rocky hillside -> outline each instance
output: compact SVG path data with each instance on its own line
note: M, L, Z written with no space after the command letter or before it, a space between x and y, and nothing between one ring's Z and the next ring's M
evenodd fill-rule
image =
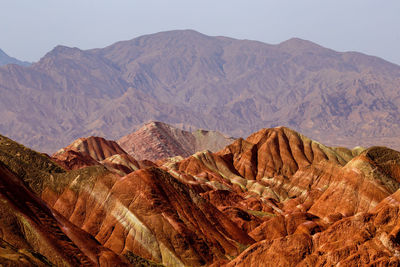
M56 162L66 169L69 170L74 170L90 166L101 165L114 172L123 176L131 172L140 168L141 164L128 154L114 141L110 141L100 137L91 137L87 138L80 138L76 140L68 146L58 151L51 156L52 160Z
M84 51L59 45L30 67L11 65L0 67L0 132L29 146L44 152L53 152L82 136L101 136L115 140L131 132L143 123L152 120L162 121L189 131L200 128L217 130L234 137L243 137L266 126L286 125L328 145L364 146L385 145L398 148L400 92L400 67L378 58L353 52L341 53L320 46L311 42L295 38L275 45L246 40L239 40L223 37L212 37L188 30L164 32L140 37L127 41L119 42L104 48Z
M215 152L230 144L235 140L215 131L197 130L193 132L184 131L162 122L149 122L136 131L118 140L118 142L127 153L139 160L145 160L145 159L153 161L178 156L187 157L197 152L197 151L208 150Z
M0 263L11 264L18 266L81 265L120 266L127 265L156 266L160 264L167 266L317 266L336 265L355 266L372 265L395 266L400 265L399 216L400 152L384 147L357 148L353 149L326 146L286 127L264 128L245 139L239 138L218 152L201 151L181 160L137 161L126 153L116 142L94 137L79 139L53 155L53 161L46 155L35 152L5 137L0 136L0 207L4 216L0 216ZM112 159L126 159L118 164Z

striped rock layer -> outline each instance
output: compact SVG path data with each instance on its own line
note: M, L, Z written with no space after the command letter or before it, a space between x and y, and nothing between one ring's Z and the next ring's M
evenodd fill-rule
M75 265L140 264L174 266L315 266L338 265L351 266L375 265L396 266L400 265L400 226L399 213L400 153L385 147L357 148L352 149L325 146L285 127L259 130L245 139L238 139L218 152L203 150L185 158L169 158L155 163L136 160L113 141L92 137L78 140L51 157L64 168L53 162L45 155L34 152L6 138L0 138L1 185L2 209L11 219L0 218L0 260L28 261L34 265L58 264ZM53 254L46 253L49 245L54 250ZM46 233L47 228L55 230ZM30 232L24 231L29 226Z

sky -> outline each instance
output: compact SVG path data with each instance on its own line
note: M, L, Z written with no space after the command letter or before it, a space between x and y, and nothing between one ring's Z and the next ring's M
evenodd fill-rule
M249 39L274 44L296 37L308 40L338 51L356 51L381 57L389 61L400 65L400 0L246 0L98 0L0 0L0 48L8 54L21 60L33 62L37 61L57 45L63 45L85 49L104 47L121 40L128 40L142 35L177 29L192 29L211 36L226 36L239 39Z

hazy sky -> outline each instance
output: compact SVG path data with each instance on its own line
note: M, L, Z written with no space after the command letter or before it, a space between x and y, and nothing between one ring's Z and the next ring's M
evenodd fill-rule
M279 43L292 37L299 37L339 51L356 51L378 56L400 65L400 0L254 0L241 1L233 0L74 0L0 0L0 48L10 55L22 60L37 61L55 46L60 44L84 49L107 46L117 41L131 39L138 36L172 29L193 29L208 35L220 35L243 39L252 39L274 44Z

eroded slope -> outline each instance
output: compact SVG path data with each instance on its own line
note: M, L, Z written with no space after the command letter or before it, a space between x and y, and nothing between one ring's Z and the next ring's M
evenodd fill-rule
M195 152L207 149L216 152L224 147L234 141L234 138L230 138L216 131L211 131L199 130L192 132L182 130L161 122L149 122L136 131L119 139L118 142L125 151L138 160L143 160L145 159L154 161L176 156L187 157L195 153Z

